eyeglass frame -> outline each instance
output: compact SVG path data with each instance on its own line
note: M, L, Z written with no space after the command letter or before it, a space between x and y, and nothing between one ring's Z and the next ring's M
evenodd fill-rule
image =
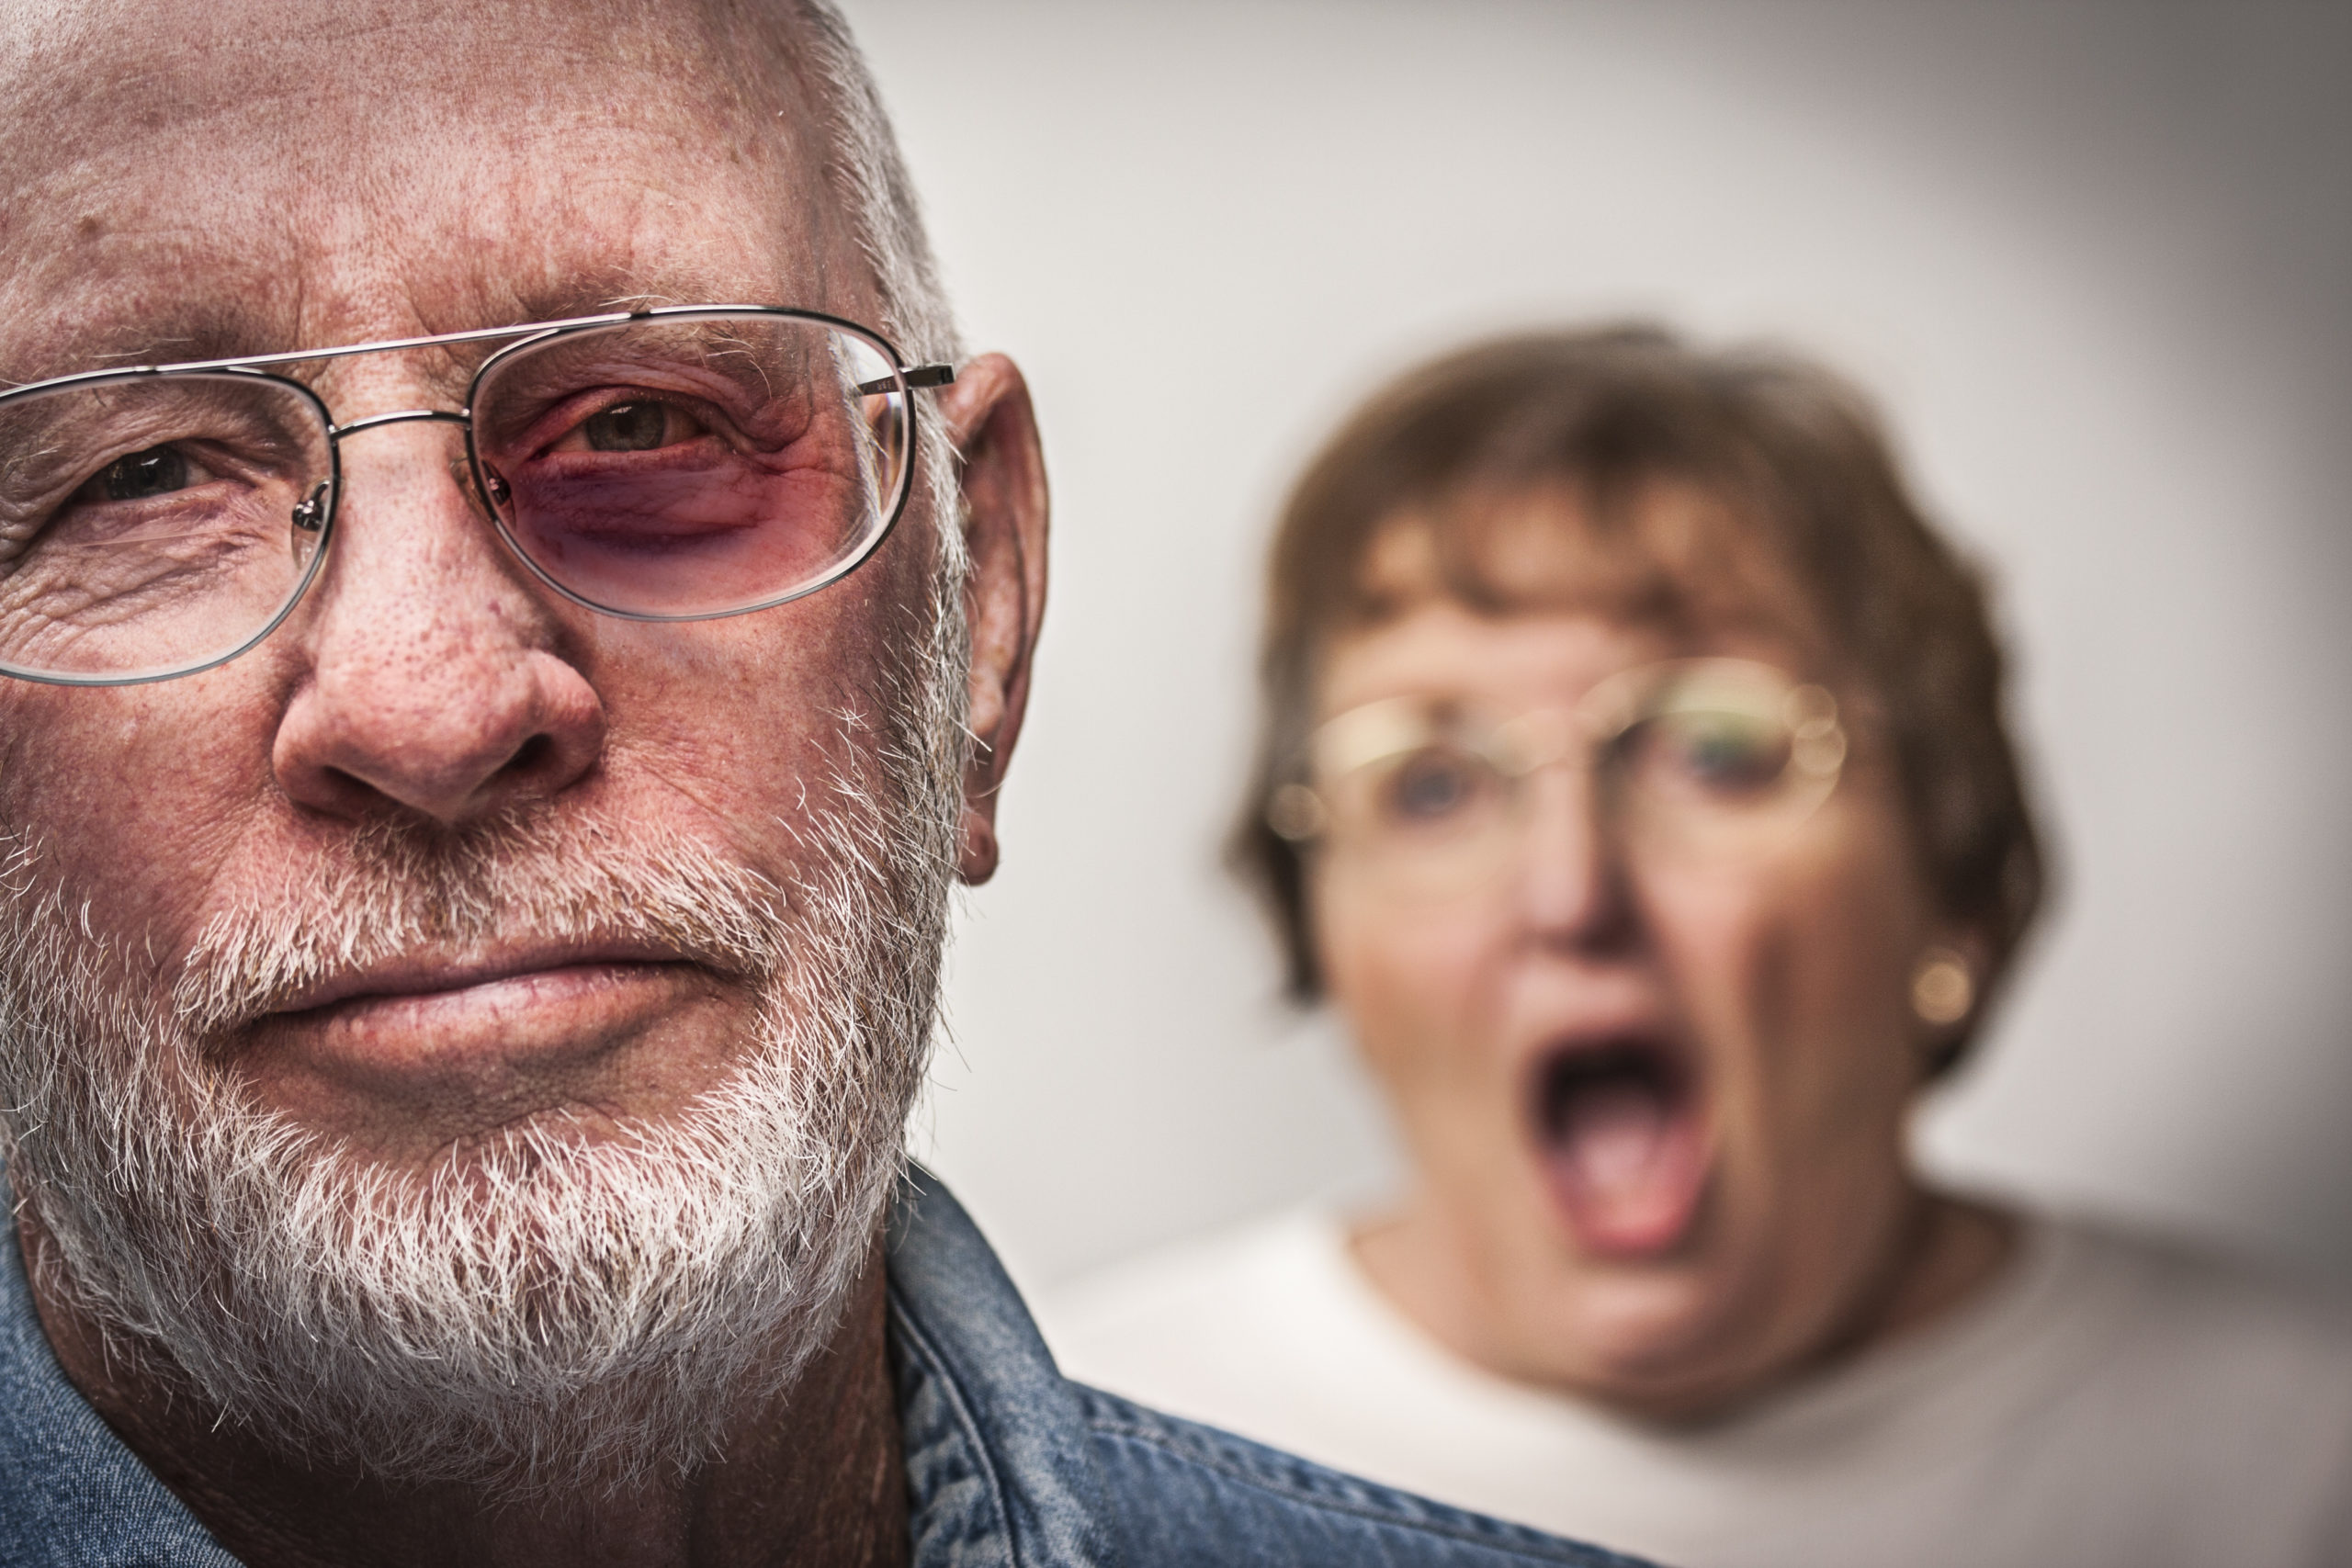
M0 666L0 674L41 684L95 687L153 683L213 670L252 650L277 629L308 595L330 550L341 497L340 441L346 435L382 426L409 423L454 423L463 429L469 477L494 530L514 557L551 591L590 611L625 620L662 624L723 619L771 609L833 585L865 564L894 530L910 496L918 446L914 390L946 387L956 380L955 367L946 362L910 366L895 345L874 330L841 316L799 308L753 305L689 305L658 307L321 348L77 372L0 390L0 406L61 390L178 377L245 376L293 393L314 409L328 441L324 509L316 490L296 507L296 525L317 534L319 542L300 579L276 613L252 636L220 656L161 673L92 675L33 671ZM629 612L596 604L558 581L513 539L498 513L474 439L473 407L480 387L495 367L518 354L570 335L645 321L746 317L807 321L854 335L878 349L893 370L889 389L906 396L907 455L881 525L858 551L821 578L770 601L705 614ZM495 340L515 338L486 357L469 379L463 409L400 409L338 425L323 399L309 385L263 367ZM862 396L880 395L881 383L865 382L855 388Z
M1851 744L1838 698L1826 687L1759 660L1702 656L1661 660L1613 672L1569 705L1542 705L1519 711L1491 727L1497 736L1515 728L1545 731L1549 742L1532 748L1510 768L1486 758L1500 777L1514 785L1536 773L1581 760L1587 767L1643 717L1634 684L1664 671L1711 667L1765 671L1783 683L1781 722L1788 729L1792 748L1787 767L1825 785L1802 815L1808 817L1837 790L1849 758ZM1332 818L1324 789L1295 776L1273 790L1261 814L1268 829L1297 851L1331 844ZM1357 705L1317 724L1298 749L1302 772L1333 728L1380 710L1423 706L1429 698L1406 694ZM1351 762L1334 775L1333 782L1410 751L1413 748L1393 748Z

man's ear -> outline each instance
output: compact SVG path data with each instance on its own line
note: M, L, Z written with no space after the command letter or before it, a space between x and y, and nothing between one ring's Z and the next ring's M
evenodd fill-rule
M994 824L996 800L1025 711L1033 657L1045 607L1049 505L1044 461L1031 399L1023 377L1009 357L990 353L958 367L956 381L939 394L935 403L957 453L970 565L967 601L971 646L968 722L977 741L966 771L958 850L958 871L967 884L978 885L993 874L999 857Z

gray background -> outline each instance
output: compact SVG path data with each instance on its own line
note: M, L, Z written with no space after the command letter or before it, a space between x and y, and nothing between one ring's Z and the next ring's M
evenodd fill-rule
M897 118L974 345L1012 351L1034 378L1057 490L1056 583L1031 720L1003 806L1004 873L967 900L952 964L951 1032L915 1134L1032 1287L1306 1192L1376 1187L1394 1155L1329 1023L1286 1013L1255 918L1214 863L1245 740L1257 567L1267 517L1303 452L1378 378L1472 333L1599 315L1660 315L1714 340L1766 335L1817 350L1883 400L1934 508L1996 567L2022 672L2019 710L2065 884L1983 1064L1921 1119L1926 1157L1972 1182L2124 1215L2272 1258L2352 1275L2352 637L2341 603L2352 578L2352 6L2323 5L1484 4L865 2L850 7Z

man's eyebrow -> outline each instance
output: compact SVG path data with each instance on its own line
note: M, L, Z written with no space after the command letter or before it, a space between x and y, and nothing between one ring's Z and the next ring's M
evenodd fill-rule
M775 284L746 290L740 279L725 279L702 274L666 273L662 276L597 282L568 281L518 289L510 296L515 312L514 323L562 320L661 307L720 304L793 305L800 301L780 297ZM507 324L484 321L482 326Z
M0 370L0 386L19 385L84 372L256 355L282 346L261 322L215 310L177 315L167 313L114 321L61 325L51 333L35 335L8 355L5 370Z

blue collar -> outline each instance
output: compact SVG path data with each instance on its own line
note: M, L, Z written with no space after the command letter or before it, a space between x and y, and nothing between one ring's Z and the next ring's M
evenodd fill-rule
M1085 1393L1060 1376L1025 1306L987 1242L943 1183L917 1166L902 1184L888 1235L888 1284L893 1347L910 1497L913 1562L968 1568L1052 1568L1114 1562L1104 1483L1094 1462Z
M1019 1296L968 1217L938 1180L916 1167L903 1179L889 1221L888 1268L892 1352L903 1428L916 1564L1049 1568L1108 1562L1102 1483L1090 1460L1086 1417L1076 1389L1060 1379ZM236 1568L181 1501L129 1449L66 1379L39 1323L13 1226L0 1226L0 1562L61 1568Z

